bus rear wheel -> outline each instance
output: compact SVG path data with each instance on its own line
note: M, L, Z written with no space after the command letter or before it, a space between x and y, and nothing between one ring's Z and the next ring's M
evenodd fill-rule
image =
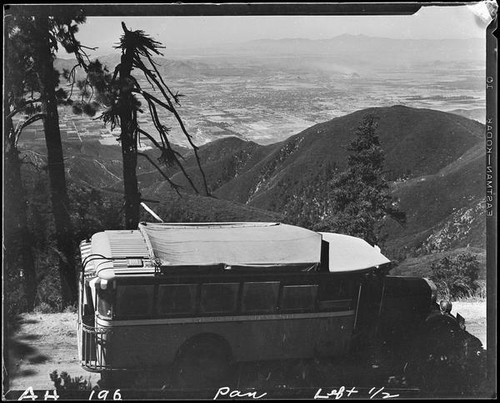
M182 389L187 388L191 389L196 388L202 389L212 387L229 386L231 379L231 350L228 344L223 338L213 335L205 335L201 337L196 337L190 340L183 345L180 350L174 364L173 382L174 386Z

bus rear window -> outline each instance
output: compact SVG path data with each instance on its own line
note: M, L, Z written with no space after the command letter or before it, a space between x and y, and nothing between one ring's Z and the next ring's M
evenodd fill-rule
M231 313L235 311L238 291L239 287L239 283L208 283L202 285L201 296L200 311L203 313Z
M279 282L249 282L244 284L242 299L242 311L248 313L270 313L275 312L277 304L279 289Z
M102 317L111 318L113 317L113 300L114 294L112 290L108 287L107 289L101 289L99 286L97 289L97 309L99 313ZM89 317L90 309L92 309L91 300L90 301L90 305L84 304L84 316ZM94 312L91 312L91 316L93 320Z
M158 289L158 302L157 306L158 314L162 315L179 314L185 314L194 313L195 309L195 305L197 285L195 284L177 284L173 285L161 285Z
M280 307L282 311L292 311L301 312L310 311L315 308L315 304L318 286L316 285L292 285L288 286L284 286L283 288Z
M125 286L118 286L117 291L117 310L116 314L119 316L146 316L151 314L153 297L153 286L147 285L127 285Z

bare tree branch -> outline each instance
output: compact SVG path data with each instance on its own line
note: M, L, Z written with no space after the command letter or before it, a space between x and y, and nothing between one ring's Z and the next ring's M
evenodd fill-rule
M184 167L177 157L178 153L174 150L170 148L170 146L166 149L157 143L157 141L149 134L143 130L139 128L138 131L143 134L151 140L162 152L162 153L166 151L170 151L173 158L178 167L180 168L183 174L190 184L190 185L197 194L199 194L199 192L197 188L194 184L192 180L186 171Z
M205 174L201 166L201 163L198 152L198 147L193 143L191 135L188 133L186 128L182 119L178 113L170 98L161 84L156 78L153 73L149 70L143 65L147 69L143 71L145 74L150 76L153 81L155 81L160 90L167 101L169 106L169 110L173 113L183 133L187 139L193 149L197 163L197 164L202 175L205 191L207 196L211 195L210 194Z
M171 181L171 180L161 169L148 155L137 151L137 155L141 156L147 159L158 171L168 182L176 192L178 195L182 197L181 193L179 192L179 188L182 188L182 186L178 185Z

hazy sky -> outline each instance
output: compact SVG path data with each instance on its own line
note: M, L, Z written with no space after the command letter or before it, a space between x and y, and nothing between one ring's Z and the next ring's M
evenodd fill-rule
M100 47L97 53L109 53L122 35L120 22L124 21L131 30L141 29L170 49L200 47L262 39L302 38L315 39L324 39L334 37L345 33L394 38L436 39L445 38L484 38L486 24L476 17L470 6L436 7L422 7L417 14L406 16L238 16L146 17L89 17L86 24L82 25L78 37L84 45Z

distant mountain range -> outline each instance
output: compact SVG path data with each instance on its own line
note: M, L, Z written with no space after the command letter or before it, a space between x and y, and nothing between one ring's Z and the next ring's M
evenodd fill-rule
M481 53L485 48L485 40L481 38L455 39L398 39L360 35L344 34L335 37L324 39L291 38L277 39L262 39L239 43L224 44L209 47L165 50L165 54L175 56L191 56L195 55L199 57L226 56L230 55L237 56L251 55L255 56L278 57L294 55L322 56L320 57L354 55L366 58L374 57L381 60L386 54L390 54L394 57L404 57L414 61L427 62L431 60L449 61L466 60L477 60L485 57ZM390 63L389 59L380 62Z
M389 220L385 226L384 252L410 270L422 270L415 263L405 266L405 262L418 256L440 255L470 248L479 254L485 247L484 183L485 165L484 124L453 114L427 109L394 106L366 109L313 126L279 143L264 146L237 138L226 138L214 141L200 148L201 162L214 197L204 197L190 192L186 181L176 168L168 168L172 180L184 186L183 197L179 198L164 180L146 160L141 159L138 171L143 197L160 202L150 205L168 220L201 221L281 221L290 198L305 195L304 190L324 167L336 165L340 170L345 166L348 153L346 149L363 117L370 113L379 118L377 133L385 153L386 176L390 181L393 195L407 215L407 224L403 226ZM82 143L65 143L66 168L69 180L87 187L95 187L117 195L122 192L120 148L116 146L105 146L95 141L86 140ZM181 149L186 158L184 165L201 190L201 182L193 155L187 150ZM33 160L40 163L37 159L44 152L41 146L39 150L29 147ZM305 207L310 200L303 200Z
M170 57L155 57L155 60L158 64L158 68L162 76L169 79L176 78L191 79L196 78L216 76L240 76L249 73L252 69L244 63L236 61L228 61L227 58L207 59L208 60L193 58L177 58L168 56ZM108 55L96 57L100 62L107 67L110 72L113 72L115 67L120 63L120 53L114 55ZM76 65L75 60L57 58L54 63L54 67L61 72L65 69L70 70ZM84 73L81 68L76 69L78 79L84 79Z
M329 72L335 71L350 74L357 72L367 73L374 69L409 69L421 67L440 68L451 65L455 68L466 67L485 68L485 40L477 38L465 39L397 39L344 34L330 39L308 39L300 38L278 39L267 39L195 49L164 49L164 57L154 58L159 62L161 71L171 77L190 77L202 75L239 75L255 66L275 66L288 70L306 71L311 69ZM119 62L120 55L118 51L112 55L101 55L97 57L112 70ZM68 59L56 59L56 69L72 67L75 62Z
M444 61L477 60L481 59L481 53L485 48L485 41L479 38L463 39L398 39L346 34L327 39L314 39L316 40L297 38L272 40L268 39L251 41L238 45L229 45L224 48L234 54L244 54L251 53L255 55L279 56L284 55L316 55L324 57L334 56L340 60L347 56L351 57L355 54L355 60L369 60L373 62L383 64L387 63L412 62L424 63L434 61ZM391 57L387 60L389 53Z

